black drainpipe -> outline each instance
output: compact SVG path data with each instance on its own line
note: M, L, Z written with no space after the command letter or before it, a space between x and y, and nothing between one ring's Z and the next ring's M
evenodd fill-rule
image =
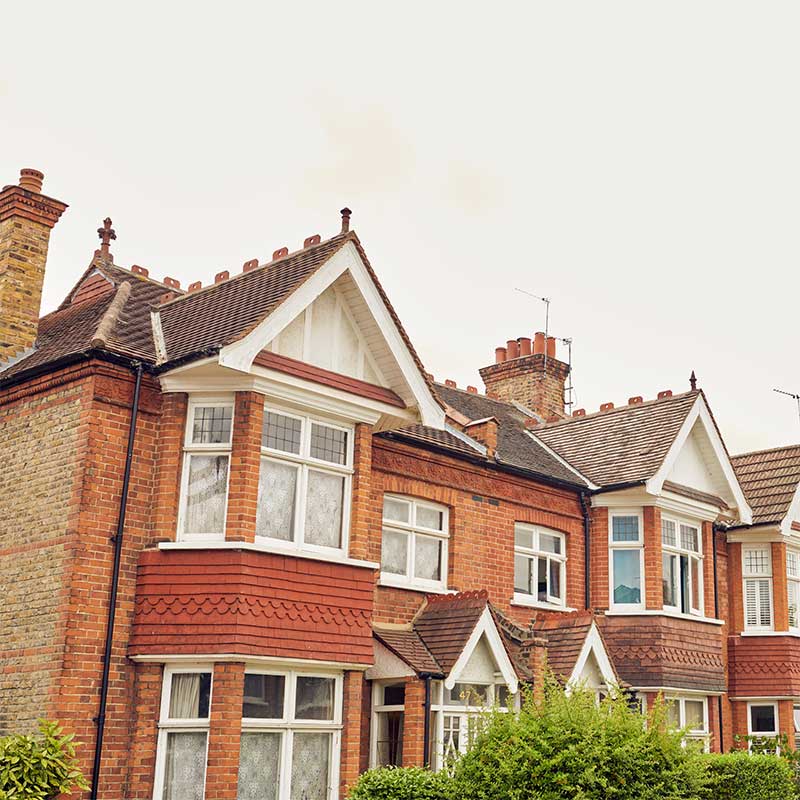
M585 607L588 611L591 607L590 586L591 588L590 575L590 518L589 511L588 496L586 492L580 491L580 497L581 507L583 518L584 547L584 579Z
M431 705L431 673L420 673L420 677L422 677L425 683L424 700L423 707L424 711L423 728L423 745L424 749L423 758L423 764L425 768L430 767L430 727Z
M712 554L713 568L714 590L714 596L715 618L719 619L719 597L717 556L716 537L717 532L726 532L725 526L714 523L712 526ZM722 722L723 708L722 696L718 694L718 710L719 732L720 752L724 752L723 747L723 726ZM725 642L722 646L727 646Z
M138 361L130 365L135 371L135 382L125 464L116 533L112 540L114 544L114 555L107 620L99 711L96 718L97 730L92 775L91 800L97 800L98 794L103 741L105 722L114 627L122 547L136 427L137 423L143 366Z

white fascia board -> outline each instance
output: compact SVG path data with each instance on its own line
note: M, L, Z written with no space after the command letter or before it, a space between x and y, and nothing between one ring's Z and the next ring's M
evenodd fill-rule
M525 432L552 457L587 484L587 488L593 491L600 488L584 475L575 468L554 450L538 437L530 429Z
M370 310L416 401L422 423L442 429L444 425L445 412L435 400L386 307L354 245L350 241L338 251L276 309L244 338L221 349L219 356L219 364L244 372L249 372L256 355L339 277L348 271Z
M445 680L446 689L452 689L468 662L483 635L485 635L491 652L502 676L511 693L516 693L518 689L518 681L516 672L504 646L497 627L487 606L482 613L468 641Z
M590 654L594 654L602 676L607 685L614 685L618 679L612 666L596 624L594 621L585 640L568 683L574 686L580 684L580 677L586 665Z
M674 467L675 463L695 424L699 419L702 423L720 467L736 504L739 517L744 524L752 523L752 512L736 477L735 473L702 395L698 395L680 430L656 474L647 481L646 486L648 493L660 496L665 481Z
M784 535L780 527L776 525L764 525L751 527L731 529L726 532L726 538L728 543L748 543L750 544L789 541L789 537Z
M372 666L368 664L358 664L349 662L317 661L309 659L281 658L248 654L227 653L223 654L166 654L129 655L130 660L139 663L183 664L201 664L240 662L255 666L262 666L283 667L288 669L305 668L335 672L347 670L364 672Z

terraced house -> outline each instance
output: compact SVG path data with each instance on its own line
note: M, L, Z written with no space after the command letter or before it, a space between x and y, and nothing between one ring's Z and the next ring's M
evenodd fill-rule
M736 735L794 736L800 692L798 669L800 570L800 447L730 457L703 391L696 388L566 416L563 390L570 368L544 334L511 339L480 370L486 392L433 382L416 353L343 209L340 232L326 240L311 235L297 251L282 248L202 287L114 263L110 219L99 230L100 246L57 311L38 317L50 233L67 206L42 193L42 174L24 169L19 182L0 191L0 564L0 733L30 730L43 715L77 733L94 798L334 800L371 764L428 764L437 769L469 745L475 714L488 703L514 704L522 686L540 687L547 668L567 685L584 684L601 695L618 685L645 708L660 692L669 699L672 721L712 750L729 749Z

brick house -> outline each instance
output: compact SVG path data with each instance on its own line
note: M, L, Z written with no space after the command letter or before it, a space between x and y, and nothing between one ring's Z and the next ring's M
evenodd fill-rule
M660 693L668 698L671 719L712 750L729 749L736 735L794 735L800 692L795 644L800 633L800 446L730 458L703 392L696 389L566 417L563 390L570 369L543 333L508 341L480 371L487 393L434 382L424 369L343 210L340 232L330 239L310 236L296 252L281 247L268 262L248 261L237 275L220 272L211 286L154 280L143 267L114 264L110 219L99 230L101 245L57 311L38 317L50 233L67 206L42 194L42 174L24 169L19 184L0 191L0 571L0 734L32 729L38 716L57 718L78 737L93 796L108 798L258 798L329 800L342 796L360 772L374 764L441 764L468 745L475 713L486 703L516 701L521 684L539 688L548 667L566 685L584 684L600 694L617 685L644 708Z

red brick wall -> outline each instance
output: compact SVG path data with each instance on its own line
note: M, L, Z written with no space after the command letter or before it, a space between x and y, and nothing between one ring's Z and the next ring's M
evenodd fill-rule
M140 664L135 667L136 680L128 766L128 784L125 796L127 800L151 800L153 793L153 784L157 747L163 669L161 664Z
M236 800L242 718L245 663L218 663L214 666L208 747L208 753L205 796L217 800Z
M645 572L644 577L645 607L649 610L663 610L662 574L663 570L661 532L661 510L652 506L644 506L643 511L643 535Z
M786 555L786 545L782 542L774 542L771 544L772 558L773 590L773 623L775 631L789 631Z
M609 583L610 579L609 568L609 508L596 507L591 509L590 549L591 555L590 565L591 575L591 606L596 609L609 609Z
M340 766L340 777L341 797L345 797L347 791L355 782L360 772L362 752L362 721L363 693L367 691L366 683L362 672L346 671L344 675L343 708L342 716L343 726Z
M742 575L742 545L738 543L729 543L727 547L727 584L728 590L727 594L729 610L728 621L729 619L728 630L729 634L738 634L744 630L744 609ZM720 581L720 586L727 585Z
M405 689L404 724L403 735L403 766L419 766L425 762L424 745L424 713L425 685L424 681L413 678L406 680Z
M254 542L255 537L260 467L260 453L264 408L264 396L254 392L237 392L235 397L228 499L226 519L226 540Z
M185 430L188 399L185 393L164 394L162 402L162 414L159 426L157 445L155 455L155 480L153 509L152 513L155 538L161 540L175 540L177 533L177 523Z

